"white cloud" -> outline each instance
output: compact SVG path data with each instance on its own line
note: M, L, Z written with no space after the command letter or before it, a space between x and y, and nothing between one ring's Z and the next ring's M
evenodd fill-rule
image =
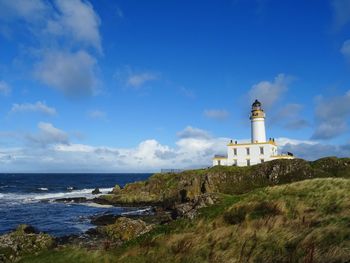
M284 152L291 152L298 158L309 160L315 160L320 158L332 156L343 157L350 157L350 144L339 145L335 145L315 143L302 143L298 144L287 144L280 148Z
M299 129L307 127L310 125L309 122L304 119L300 116L301 114L301 110L303 109L303 105L294 103L289 103L280 108L273 111L271 118L269 118L269 121L273 124L278 124L282 125L285 129L292 130Z
M101 38L99 30L100 26L100 20L91 3L85 0L55 0L51 1L41 0L20 0L16 1L6 0L0 0L0 17L4 22L2 27L10 27L19 20L22 23L20 27L27 31L25 35L29 35L28 39L32 38L37 39L38 46L31 46L33 41L26 42L26 37L21 42L26 50L30 50L30 57L33 58L33 53L36 60L34 74L36 78L48 86L53 87L61 91L66 95L70 97L81 97L95 95L97 79L96 73L97 65L97 60L92 52L97 51L99 55L103 53L102 49Z
M275 139L277 144L280 146L284 146L288 144L293 145L304 144L308 144L312 145L317 144L317 142L310 140L303 140L293 139L284 137L280 137Z
M346 40L343 44L340 51L341 51L341 52L344 56L345 57L349 59L350 59L350 40Z
M13 104L10 113L30 112L35 112L42 113L48 115L56 115L57 113L55 108L47 106L45 102L44 102L39 101L34 104L29 103L17 104Z
M197 128L191 126L187 126L185 129L177 133L177 136L180 138L200 138L207 139L211 137L211 135L207 131Z
M338 136L346 132L348 127L347 124L350 114L350 90L345 95L341 96L327 97L328 98L318 97L315 113L317 125L316 129L312 135L312 139L330 139Z
M55 51L50 52L46 52L42 61L37 64L35 70L35 75L40 81L49 86L51 86L63 92L68 97L82 97L96 94L97 90L97 83L98 81L95 73L96 59L84 51L79 51L75 53Z
M333 13L334 25L336 29L339 29L344 26L350 22L350 1L348 0L330 0L331 2L331 6L333 10Z
M133 70L130 66L127 66L122 69L117 70L114 75L114 78L119 82L122 87L136 89L134 90L139 89L144 86L146 84L159 79L160 75L157 73L149 71L137 71Z
M50 123L42 122L41 121L38 125L39 133L35 134L30 134L26 136L26 139L31 143L37 144L43 147L45 147L51 144L69 144L69 137L67 133L55 127Z
M75 42L85 44L93 47L100 52L102 52L101 41L101 37L99 32L100 20L98 16L95 12L92 5L88 1L74 0L56 0L55 2L58 12L55 14L54 19L48 21L46 32L59 36L66 36L69 40L73 39Z
M158 78L156 74L146 72L144 73L133 74L128 77L126 81L127 86L129 86L135 88L139 88L139 87L144 85L145 83L150 81L155 80Z
M196 128L188 127L183 131L179 133L181 135L173 147L165 145L154 139L143 140L136 147L126 148L99 146L71 143L67 133L55 127L49 123L38 123L39 132L26 139L30 142L28 146L8 148L0 148L0 167L2 171L10 171L35 172L39 171L58 172L98 172L155 172L163 168L194 168L211 166L211 161L214 154L225 154L228 138L212 137L209 132ZM317 143L313 141L284 138L277 138L277 142L280 146L280 150L293 152L296 156L310 160L330 155L345 156L350 156L350 144L336 146Z
M262 102L263 106L263 107L268 108L267 109L272 107L277 101L281 99L281 98L288 89L288 86L292 80L292 77L288 76L284 74L280 74L275 77L275 78L273 82L267 81L262 81L252 86L252 87L249 92L249 95L250 101L255 101L253 100L257 99Z
M96 110L91 110L93 111L89 111L87 114L90 119L99 120L107 120L107 115L104 111Z
M229 116L229 112L227 110L219 109L211 109L209 110L205 110L204 112L204 116L207 116L205 117L213 119L222 120L227 119Z
M37 19L42 17L47 10L48 7L43 0L15 0L17 1L9 0L0 0L0 18L4 20L10 20L18 18L25 20L28 22L32 22L37 20Z
M6 82L2 81L0 81L0 94L5 95L3 96L8 96L11 92L11 88Z

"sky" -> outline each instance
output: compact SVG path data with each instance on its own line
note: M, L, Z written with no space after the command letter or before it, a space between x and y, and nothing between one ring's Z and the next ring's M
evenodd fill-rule
M157 0L141 1L131 0L0 0L0 172L156 172L163 168L192 168L210 166L213 155L225 153L228 140L246 140L250 138L250 125L249 114L252 102L257 98L262 102L266 115L267 136L276 138L281 151L291 151L298 157L311 160L327 156L350 157L349 121L350 117L350 0L223 0L219 1Z

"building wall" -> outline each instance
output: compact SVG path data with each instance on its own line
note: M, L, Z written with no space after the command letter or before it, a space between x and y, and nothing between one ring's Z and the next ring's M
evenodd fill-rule
M253 118L251 122L251 142L254 143L259 143L266 142L266 136L265 127L265 123L264 118Z
M273 156L277 156L277 146L273 144L269 143L256 143L254 144L230 144L227 148L227 165L230 166L232 165L243 166L259 164L259 163L272 160ZM249 149L249 153L248 155L247 149ZM236 154L234 153L236 148ZM263 149L261 153L261 148Z
M224 166L228 166L227 162L227 158L213 158L213 166L221 165Z

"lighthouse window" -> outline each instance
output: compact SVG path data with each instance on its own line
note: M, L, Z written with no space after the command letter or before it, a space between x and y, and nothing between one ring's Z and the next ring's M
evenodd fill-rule
M250 148L246 148L247 155L250 155Z
M237 149L235 148L233 149L234 155L237 155Z
M263 156L264 152L264 147L260 147L260 154L262 154Z

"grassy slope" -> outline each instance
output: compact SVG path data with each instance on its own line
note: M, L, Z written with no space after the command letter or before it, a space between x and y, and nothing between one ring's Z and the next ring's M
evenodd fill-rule
M112 195L107 195L103 198L113 203L123 203L127 205L135 203L160 203L164 204L179 201L181 192L186 193L186 198L191 199L205 192L210 193L239 194L246 193L257 188L293 182L308 179L330 177L345 177L350 178L350 159L326 158L313 162L309 162L300 159L290 160L277 160L249 167L213 167L209 169L205 169L186 171L179 174L156 174L146 181L128 184L123 189Z
M201 210L201 215L196 219L191 221L186 219L177 220L166 226L161 226L149 233L125 244L123 248L112 251L99 251L91 252L70 248L54 252L45 252L36 257L26 258L21 262L122 262L126 263L135 262L344 262L350 258L350 179L329 178L302 181L278 186L261 188L242 195L222 195L222 201L218 204Z

